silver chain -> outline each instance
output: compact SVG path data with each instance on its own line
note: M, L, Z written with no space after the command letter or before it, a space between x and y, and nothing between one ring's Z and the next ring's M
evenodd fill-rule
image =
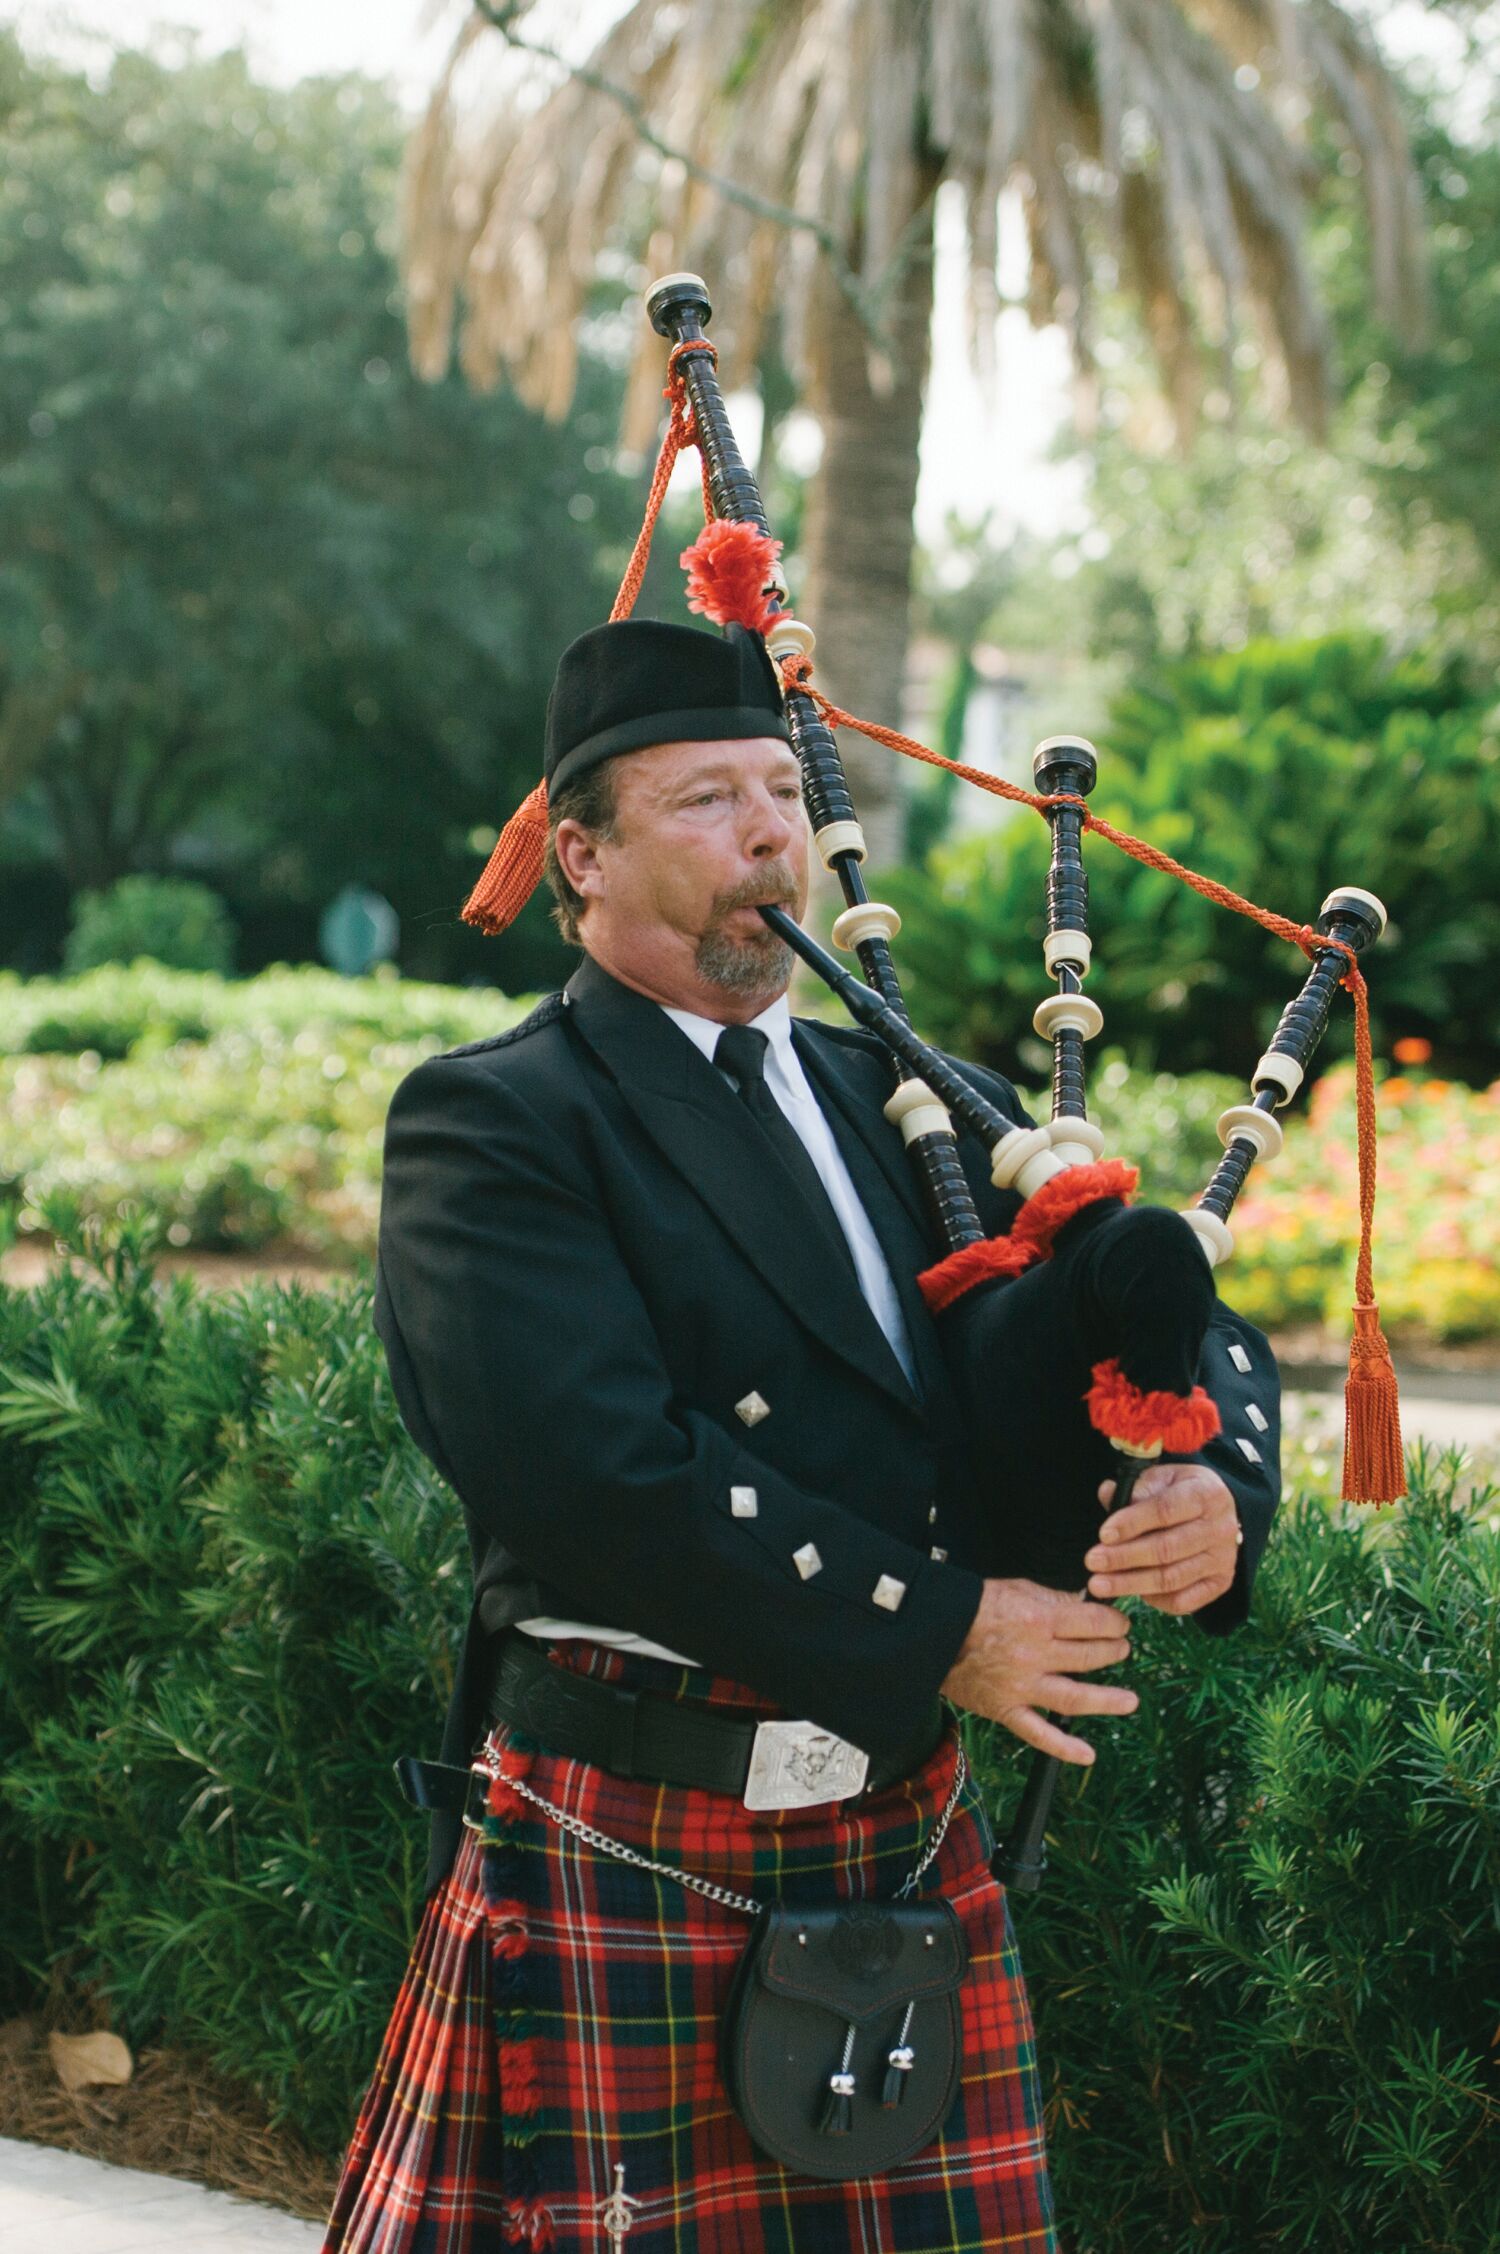
M711 1899L753 1915L761 1909L761 1903L696 1875L646 1858L542 1797L524 1782L512 1776L504 1776L488 1746L471 1767L476 1772L498 1780L545 1812L552 1820L586 1842L636 1866L666 1875ZM965 1750L959 1743L954 1784L926 1852L892 1898L899 1899L911 1889L939 1851L967 1775Z

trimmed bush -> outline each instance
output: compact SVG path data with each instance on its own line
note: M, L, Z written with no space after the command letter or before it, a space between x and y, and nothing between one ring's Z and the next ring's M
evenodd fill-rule
M1302 643L1266 643L1168 665L1118 698L1103 732L1094 811L1263 906L1309 922L1333 886L1354 883L1381 895L1393 919L1368 972L1377 1043L1405 1034L1430 1039L1442 1069L1481 1082L1500 1072L1500 1001L1485 968L1500 949L1500 746L1488 684L1475 694L1452 667L1390 655L1376 636L1350 634ZM1247 1073L1306 968L1294 948L1097 839L1085 839L1096 962L1090 987L1104 1010L1107 1031L1136 1064ZM902 912L901 966L914 1021L945 1047L1023 1078L1035 1070L1031 1015L1049 986L1040 963L1049 846L1046 822L1023 808L990 834L934 850L927 868L888 871L878 889ZM1352 1051L1352 1010L1340 999L1321 1062Z
M9 1906L0 1976L11 2009L54 1971L100 1980L127 2038L192 2041L332 2154L347 2139L419 1913L426 1826L400 1801L389 1764L401 1751L435 1751L468 1591L459 1509L401 1429L369 1318L369 1275L326 1294L260 1285L224 1298L152 1282L153 1222L136 1219L109 1232L75 1229L68 1266L33 1293L0 1288L0 1483L8 1513L0 1576L0 1880ZM1131 1670L1144 1702L1130 1720L1090 1725L1101 1760L1064 1778L1046 1889L1013 1905L1034 2004L1068 2254L1465 2254L1500 2242L1494 2037L1500 1991L1500 1500L1423 1457L1409 1508L1376 1515L1305 1499L1285 1511L1260 1579L1254 1623L1226 1640L1142 1609ZM1026 1767L1002 1733L970 1720L969 1749L991 1804L1014 1802Z
M182 970L228 974L233 968L234 930L224 903L210 887L191 880L135 874L120 879L106 890L81 892L64 950L65 972L77 973L105 963L128 964L143 957Z

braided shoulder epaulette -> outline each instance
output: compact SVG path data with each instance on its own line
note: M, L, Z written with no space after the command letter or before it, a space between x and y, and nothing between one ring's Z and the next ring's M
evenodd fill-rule
M462 1045L441 1053L444 1059L480 1053L510 1045L553 1022L561 1015L564 1005L564 996L559 992L544 997L534 1010L518 1024L500 1033Z

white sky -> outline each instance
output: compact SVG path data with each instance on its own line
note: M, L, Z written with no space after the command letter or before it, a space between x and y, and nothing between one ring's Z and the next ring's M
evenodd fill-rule
M1034 332L1020 310L1002 312L997 336L998 392L992 412L986 410L965 355L956 207L940 198L933 362L921 457L917 520L923 540L937 548L950 511L972 525L993 513L998 534L1019 523L1043 533L1083 530L1088 520L1081 464L1048 462L1046 452L1067 411L1068 353L1061 329ZM92 30L116 42L139 42L161 26L194 26L210 48L243 42L263 75L282 80L355 68L387 80L414 113L425 98L464 7L464 0L107 0L20 0L14 11L22 36L36 47L71 48ZM1381 32L1388 51L1451 62L1449 30L1433 10L1401 0L1394 13L1382 13ZM529 22L579 53L620 10L623 0L542 0ZM1021 277L1001 271L1003 288L1013 292Z

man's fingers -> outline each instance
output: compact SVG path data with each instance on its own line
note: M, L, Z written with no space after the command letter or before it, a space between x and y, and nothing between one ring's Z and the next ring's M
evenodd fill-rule
M1161 1566L1143 1567L1123 1572L1111 1561L1109 1571L1091 1575L1088 1588L1097 1597L1142 1597L1169 1594L1189 1587L1214 1570L1219 1561L1211 1547Z
M1045 1654L1045 1662L1052 1670L1070 1673L1087 1672L1122 1664L1130 1658L1131 1648L1128 1639L1113 1637L1108 1639L1076 1640L1058 1643Z
M1023 1741L1043 1752L1077 1765L1091 1765L1095 1758L1095 1749L1085 1740L1069 1735L1031 1707L1020 1707L1009 1711L1000 1718L1002 1725Z
M1098 1685L1075 1681L1067 1675L1053 1675L1044 1678L1038 1687L1037 1698L1050 1710L1073 1716L1096 1714L1126 1715L1135 1712L1139 1704L1139 1694L1125 1686Z
M1214 1491L1206 1481L1183 1481L1143 1500L1137 1491L1136 1499L1106 1519L1100 1529L1100 1539L1110 1544L1129 1542L1155 1531L1201 1519L1206 1515L1215 1499Z
M1232 1584L1232 1573L1226 1578L1199 1580L1183 1590L1164 1596L1157 1609L1174 1614L1189 1614L1223 1593Z
M1199 1518L1190 1522L1144 1534L1132 1541L1097 1542L1085 1555L1084 1565L1091 1570L1112 1573L1166 1565L1201 1553L1213 1539L1212 1530Z
M1109 1605L1097 1604L1082 1598L1069 1598L1057 1604L1046 1616L1046 1629L1051 1636L1069 1641L1095 1642L1100 1641L1113 1643L1128 1638L1130 1631L1128 1616Z

